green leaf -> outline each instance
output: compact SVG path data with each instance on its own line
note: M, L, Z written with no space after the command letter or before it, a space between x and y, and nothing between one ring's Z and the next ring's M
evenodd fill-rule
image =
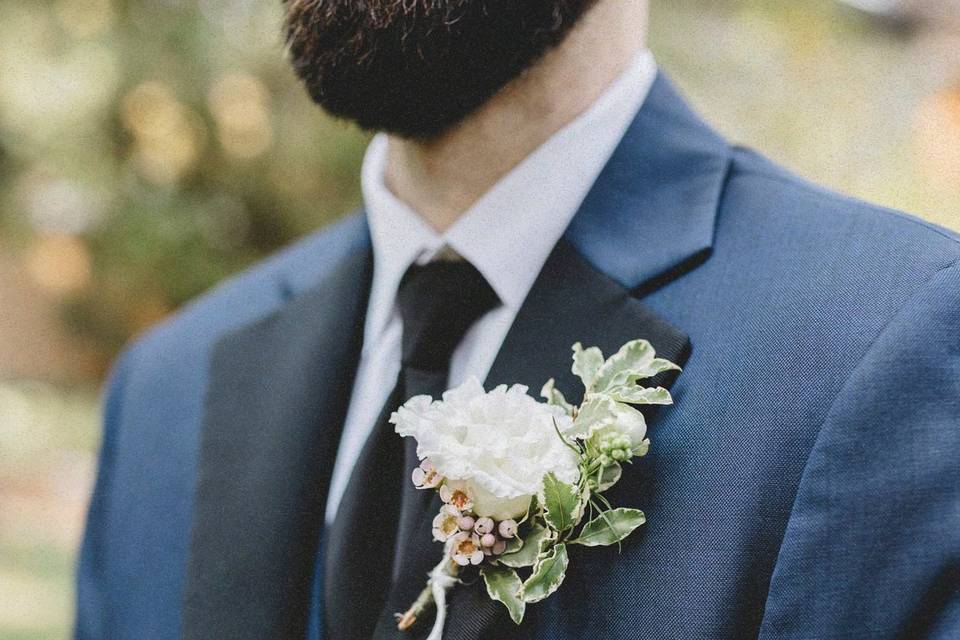
M650 388L633 385L616 386L608 391L609 395L614 399L618 401L630 404L663 405L669 405L673 403L672 398L668 390L662 387Z
M654 349L648 341L640 339L631 341L623 345L619 351L605 361L596 373L593 382L595 391L605 392L617 387L628 386L634 383L639 379L651 377L665 370L681 370L678 366L664 359L656 358Z
M615 423L617 418L618 410L616 402L606 394L594 394L589 396L582 405L572 426L565 434L569 438L579 438L586 439L595 431Z
M520 522L525 522L530 516L538 511L538 498L536 495L532 495L530 503L527 513Z
M604 361L603 355L599 348L595 347L591 347L587 349L583 349L581 343L577 342L572 347L574 353L573 358L572 372L581 379L586 391L590 392L596 376Z
M532 574L523 584L521 590L521 596L523 600L529 603L537 602L546 598L556 591L563 581L568 563L568 557L565 544L560 544L555 546L546 554L539 559Z
M517 552L524 546L524 542L518 535L512 538L507 540L505 549L504 554L512 554Z
M580 497L577 487L560 481L552 472L544 475L544 517L550 527L557 531L564 531L574 526L580 515Z
M498 562L514 568L533 566L541 551L541 544L545 541L550 539L552 533L546 528L539 524L534 524L523 540L522 545L517 550L510 552L506 552L497 558Z
M637 339L626 343L614 354L605 361L597 372L595 382L597 391L605 391L614 386L614 381L616 377L623 375L624 381L619 384L625 384L626 376L633 371L643 371L654 360L655 350L647 340Z
M622 474L622 466L618 463L613 463L613 464L604 468L603 469L599 476L599 481L597 481L595 490L598 492L603 492L610 488L618 482Z
M643 457L648 453L650 445L650 440L645 438L642 442L633 449L633 457Z
M652 377L664 371L673 370L682 371L680 366L668 360L660 358L655 358L643 372L641 376L647 378Z
M547 400L548 404L554 405L563 409L567 415L572 415L573 407L565 398L561 391L555 388L555 380L551 377L541 389L541 397Z
M645 516L643 512L637 509L617 508L602 513L584 526L578 538L569 543L587 546L604 546L620 542L638 527L645 523Z
M523 619L526 602L519 596L523 584L516 572L511 568L489 565L480 570L484 579L488 594L491 599L501 602L507 609L512 620L519 625Z

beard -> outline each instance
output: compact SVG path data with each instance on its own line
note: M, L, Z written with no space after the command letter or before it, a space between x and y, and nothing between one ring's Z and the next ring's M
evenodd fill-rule
M432 140L453 127L558 44L595 0L283 0L286 10L285 31L292 64L312 99L329 113L355 122L364 129L386 131L409 139Z

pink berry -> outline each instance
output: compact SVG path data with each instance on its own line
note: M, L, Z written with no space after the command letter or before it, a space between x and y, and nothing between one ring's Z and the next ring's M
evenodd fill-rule
M457 523L459 528L464 531L470 531L474 528L475 522L475 518L468 516L463 516L459 518Z
M486 533L481 538L481 545L485 547L493 547L497 541L497 539L495 535L491 533Z
M500 522L498 528L500 536L504 538L510 538L514 537L517 531L517 524L515 520L509 519Z
M490 533L494 530L494 523L492 519L488 517L483 517L476 520L474 529L478 534L482 535Z
M506 548L506 541L502 540L503 539L498 539L492 547L492 551L494 555L499 555L503 553Z

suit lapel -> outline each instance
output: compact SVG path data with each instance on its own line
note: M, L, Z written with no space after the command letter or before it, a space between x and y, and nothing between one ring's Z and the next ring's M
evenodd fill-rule
M600 271L640 296L667 284L705 261L711 253L720 201L731 161L731 147L692 112L667 77L659 72L644 103L592 187L564 236L584 258Z
M306 624L319 528L322 522L327 487L359 353L372 262L369 248L349 254L320 284L298 296L275 313L222 338L213 352L200 454L192 536L187 572L182 628L183 638L302 638Z

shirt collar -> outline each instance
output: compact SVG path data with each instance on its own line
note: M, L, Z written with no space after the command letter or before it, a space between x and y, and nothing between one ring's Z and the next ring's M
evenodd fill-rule
M384 134L375 135L366 152L361 173L361 184L374 253L374 274L365 330L366 338L379 336L392 318L397 287L407 268L416 261L426 262L447 246L475 266L487 280L504 305L516 311L520 307L549 254L561 236L646 97L656 75L656 65L650 50L643 49L589 108L536 149L475 202L443 235L435 232L411 208L397 198L385 184L384 175L388 141Z

